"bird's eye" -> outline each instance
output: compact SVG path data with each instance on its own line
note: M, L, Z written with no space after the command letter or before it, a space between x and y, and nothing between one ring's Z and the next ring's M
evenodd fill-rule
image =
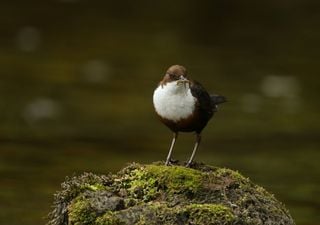
M178 77L174 74L167 74L169 75L171 79L176 80L178 80Z

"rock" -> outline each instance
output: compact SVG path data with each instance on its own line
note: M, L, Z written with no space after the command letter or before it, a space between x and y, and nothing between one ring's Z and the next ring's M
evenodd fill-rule
M142 165L133 163L114 175L100 176L89 173L84 174L78 177L68 178L62 185L62 190L55 195L54 210L50 213L48 225L159 225L171 225L175 224L182 225L269 225L291 225L295 224L289 213L281 202L276 200L274 196L252 182L237 172L229 169L208 166L196 163L190 169L179 165L165 166L161 163Z

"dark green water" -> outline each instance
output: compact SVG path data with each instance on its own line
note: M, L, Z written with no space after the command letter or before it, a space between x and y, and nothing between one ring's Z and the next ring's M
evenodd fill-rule
M270 1L248 2L228 1L187 2L182 1L142 2L127 1L116 3L101 1L53 0L45 3L41 1L16 2L3 0L0 4L0 193L0 224L17 225L44 224L55 192L65 177L86 171L105 173L117 171L131 161L146 163L165 159L172 134L155 117L152 105L152 93L167 67L173 64L183 64L188 68L190 77L199 81L208 89L227 96L229 102L223 105L203 133L203 140L196 159L212 165L227 167L237 170L272 193L285 204L299 225L316 225L320 219L320 171L319 167L320 145L319 61L320 15L317 11L320 5L317 1ZM190 134L180 135L173 157L184 161L190 156L194 137Z

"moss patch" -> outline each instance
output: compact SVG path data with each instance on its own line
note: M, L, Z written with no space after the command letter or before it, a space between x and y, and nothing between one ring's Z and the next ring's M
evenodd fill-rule
M87 174L69 179L63 184L63 190L56 195L55 207L50 216L49 225L85 224L100 225L162 225L184 224L205 225L209 224L216 225L242 224L255 225L276 225L280 224L293 225L294 222L282 203L277 201L274 196L244 177L238 172L223 168L216 168L201 164L194 164L192 168L186 168L180 165L168 166L157 163L149 165L142 165L133 163L114 175L102 176Z
M193 204L185 206L168 207L165 203L158 203L151 204L146 204L142 206L137 206L132 209L125 210L124 212L107 213L101 217L97 219L97 224L101 225L116 224L125 224L148 225L156 225L163 224L161 225L184 224L221 224L221 220L226 225L230 224L234 224L237 218L233 215L232 210L225 206L216 204ZM122 215L126 214L129 215L134 212L139 212L136 217L131 217L129 221Z
M119 184L118 185L122 188L127 188L129 194L136 198L142 199L146 202L155 199L161 195L161 192L164 192L168 195L172 195L176 193L195 193L202 183L202 173L196 170L182 167L178 166L174 166L170 167L166 166L147 165L133 170L126 176L123 177L123 179L118 180Z
M231 209L223 205L215 204L192 204L187 206L186 205L186 210L190 215L189 224L221 224L221 221L224 221L225 224L234 224L231 222L234 222L236 217L233 214Z
M97 225L125 225L125 223L120 221L121 220L114 215L116 214L112 212L108 212L106 213L102 216L98 218L97 219L94 224Z
M92 207L91 207L89 202L81 198L83 197L78 197L69 205L68 210L68 215L69 221L68 219L68 224L79 225L91 224L95 221L96 217L97 216L95 211L93 211Z

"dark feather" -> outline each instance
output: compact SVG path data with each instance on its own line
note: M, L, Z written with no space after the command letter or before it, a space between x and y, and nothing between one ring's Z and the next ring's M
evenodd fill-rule
M212 94L211 96L210 94L211 99L213 104L216 105L223 103L227 101L226 97L219 95Z
M196 98L197 98L200 108L201 112L207 114L206 119L210 119L214 113L215 112L217 111L218 107L217 105L226 102L226 97L219 95L214 94L210 95L208 93L201 84L196 81L191 81L191 83L190 87L192 95Z
M209 120L212 116L215 110L214 109L212 103L211 97L202 85L196 81L191 81L190 89L193 96L197 99L199 107L199 109L202 115L206 115L204 119L207 120Z

